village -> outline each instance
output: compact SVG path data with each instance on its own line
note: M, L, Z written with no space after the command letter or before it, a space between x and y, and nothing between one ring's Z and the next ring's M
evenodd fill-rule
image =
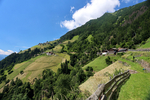
M117 48L119 49L115 48L111 48L110 50L104 50L101 52L97 52L97 56L100 55L105 55L112 54L116 55L118 53L123 53L128 51L128 49L126 48Z

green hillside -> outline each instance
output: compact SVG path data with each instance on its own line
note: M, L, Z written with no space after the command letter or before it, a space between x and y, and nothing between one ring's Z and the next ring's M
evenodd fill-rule
M150 48L150 37L145 43L145 44L140 47L141 48Z
M128 59L134 56L135 56L135 60L143 60L149 63L150 59L149 57L150 53L148 52L130 52L126 54L125 53L124 57L122 57L126 59L120 59L120 60L129 64L130 66L131 64L131 69L137 72L132 74L131 75L129 79L122 87L120 91L118 100L150 100L145 98L149 97L149 92L150 88L149 83L150 85L150 73L147 72L150 72L150 67L147 67L147 71L146 72L144 71L143 70L144 67L140 64L136 62L134 62L130 59ZM127 59L129 60L126 60Z
M6 74L8 74L6 80L10 79L8 80L16 79L17 77L23 81L24 82L34 82L32 81L36 78L39 78L43 75L41 75L44 69L50 69L54 71L55 72L57 72L57 69L61 67L60 64L66 60L69 60L70 59L69 55L68 55L65 53L56 53L56 56L53 55L51 56L44 55L38 56L34 58L32 58L29 60L15 65L12 70L14 71L10 74L9 75L6 71ZM20 74L20 70L21 71L25 72L22 74ZM3 83L4 84L0 84L0 88L5 84Z
M106 63L106 58L108 58L108 56L101 56L97 58L89 63L83 67L82 67L84 70L88 67L92 67L93 69L93 71L97 72L103 69L109 65ZM117 60L118 58L119 60L120 56L109 55L110 58L112 62L118 61Z
M150 29L148 26L150 25L150 8L147 1L140 3L133 6L121 9L113 13L105 13L102 17L92 20L91 20L84 25L68 32L59 39L51 42L41 43L26 50L11 54L0 62L0 100L22 100L20 99L29 100L47 100L51 99L66 100L85 100L91 94L96 90L98 85L108 82L115 72L129 70L131 71L131 76L129 80L122 86L118 98L120 100L140 100L144 99L148 96L149 92L149 88L150 80L149 75L150 53L141 51L135 52L118 53L117 55L109 54L104 56L100 55L103 50L109 50L112 48L121 48L136 49L136 47L143 48L150 48L150 33L149 35ZM46 55L47 52L52 52L52 55ZM147 69L147 73L143 71L143 68ZM147 66L145 68L145 63Z

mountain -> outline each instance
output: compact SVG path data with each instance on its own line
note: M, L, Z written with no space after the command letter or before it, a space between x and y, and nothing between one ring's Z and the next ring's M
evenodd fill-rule
M150 31L148 27L149 23L149 15L150 10L148 9L147 2L143 2L136 5L129 7L121 9L113 13L105 13L102 17L92 20L88 22L84 25L68 32L60 38L60 41L69 40L67 39L72 39L74 36L79 35L79 40L74 43L71 44L70 51L75 51L80 52L80 48L82 51L82 52L86 52L90 51L87 49L90 48L94 45L94 47L97 47L103 50L107 50L106 49L122 47L129 48L135 48L136 44L138 44L144 41L150 37L149 31ZM87 41L86 41L89 35L91 35L93 36L92 41L91 43L87 43ZM86 44L91 44L87 46L86 45Z
M100 73L106 74L108 80L109 78L108 76L114 73L114 68L117 73L122 64L118 63L125 61L127 64L132 66L131 68L135 70L139 71L138 78L142 73L142 78L149 76L144 74L146 73L141 72L141 68L138 64L132 60L133 56L144 55L144 60L149 61L146 54L129 52L123 57L124 53L120 53L115 56L114 55L104 56L99 57L99 55L102 51L111 49L112 48L124 48L135 49L140 47L138 46L145 44L144 47L149 47L149 40L147 40L150 36L150 27L149 29L150 21L150 8L147 2L143 2L136 5L129 7L121 9L113 13L105 13L102 17L92 20L91 20L84 25L68 32L59 39L51 42L41 43L27 50L22 51L18 53L14 53L6 57L4 60L0 61L0 92L1 90L0 97L1 100L18 99L18 100L22 99L27 100L34 99L36 100L41 99L59 99L63 100L70 99L72 100L77 99L85 99L89 96L89 92L85 91L86 97L79 88L80 85L84 90L90 80L91 84L96 79L98 79L94 82L99 82L99 80L95 75L100 71ZM123 69L130 69L125 65ZM141 56L137 59L143 59ZM91 75L95 78L92 80ZM105 69L105 73L101 71ZM120 67L117 67L116 64L120 66ZM133 84L132 80L129 81ZM110 71L112 73L106 73ZM90 79L89 81L86 79ZM116 62L113 64L111 63Z

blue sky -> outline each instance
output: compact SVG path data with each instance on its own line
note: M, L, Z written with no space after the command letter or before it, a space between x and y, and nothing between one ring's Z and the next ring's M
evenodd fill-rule
M84 24L91 19L93 19L97 18L101 16L106 12L113 12L117 10L122 8L131 6L144 1L145 0L92 0L0 0L0 55L8 55L12 53L13 52L19 52L20 50L24 50L29 48L39 43L43 43L47 41L52 41L59 38L70 30L71 30Z

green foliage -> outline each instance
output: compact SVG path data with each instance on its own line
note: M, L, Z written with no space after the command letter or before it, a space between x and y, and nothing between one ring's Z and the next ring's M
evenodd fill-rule
M143 100L150 100L150 91L148 91L148 93L145 99Z
M104 68L108 65L117 60L117 58L113 58L108 56L100 57L98 59L94 60L97 57L97 52L101 52L99 51L117 47L131 48L135 48L135 44L145 44L141 41L144 41L150 37L150 28L148 27L150 24L150 8L146 9L145 13L137 17L138 13L132 13L140 10L144 6L148 5L144 2L128 8L121 9L114 13L105 13L102 17L88 22L84 25L75 29L70 31L60 38L60 42L67 40L77 40L73 42L68 42L67 46L61 45L62 47L61 53L67 51L70 56L70 61L68 62L67 60L61 64L61 68L58 69L56 73L49 69L45 69L42 74L42 79L36 79L31 89L31 84L28 82L23 83L20 79L11 80L10 85L5 85L3 91L0 95L1 100L29 100L31 99L40 100L44 98L48 98L65 100L70 99L77 99L78 97L82 97L78 88L78 86L82 83L89 77L93 75L93 70L97 71ZM6 79L6 75L3 74L6 69L10 73L11 73L13 66L18 63L31 59L35 55L48 49L54 48L58 44L56 42L48 47L41 50L37 48L33 50L29 49L23 53L14 53L10 55L0 62L0 82L6 80L6 84L10 81ZM85 68L86 71L84 72L81 67L93 60L93 66L88 65L86 66L91 66ZM115 70L114 75L117 75L122 70ZM129 19L132 21L128 24ZM124 54L119 54L117 55L121 56ZM21 74L23 73L23 69L20 73ZM139 67L138 70L142 70ZM145 74L144 76L148 77ZM99 65L102 63L103 65ZM135 68L136 70L136 65ZM144 81L147 82L149 81Z
M19 94L17 95L13 95L11 100L30 100L30 99L27 95Z
M86 69L86 71L93 71L93 68L88 66Z
M86 74L87 77L93 76L94 75L92 71L87 71Z
M8 78L5 82L5 84L9 83L10 81Z
M23 74L25 72L22 70L21 69L20 74Z
M114 74L115 76L121 73L122 71L123 73L122 69L117 70L116 68Z
M105 59L105 60L108 65L112 64L112 62L109 56Z
M137 63L125 60L124 61L131 65L131 67L132 69L137 71L137 73L135 74L131 74L130 78L129 79L126 83L126 84L123 85L119 94L119 96L118 100L129 100L131 99L138 100L136 99L145 100L147 99L144 97L149 97L149 92L148 92L150 87L149 86L150 82L149 75L150 75L149 73L145 73L142 71L142 67L138 64Z
M6 75L2 75L1 77L0 75L0 83L3 83L1 82L6 80Z
M13 80L12 79L10 85L8 85L4 86L3 93L2 91L1 97L0 95L1 100L28 100L32 99L33 95L33 91L30 86L30 83L28 82L23 84L21 80L17 78L16 79L15 81Z
M120 57L124 55L124 53L120 52L122 53L117 53L118 57L119 55Z

